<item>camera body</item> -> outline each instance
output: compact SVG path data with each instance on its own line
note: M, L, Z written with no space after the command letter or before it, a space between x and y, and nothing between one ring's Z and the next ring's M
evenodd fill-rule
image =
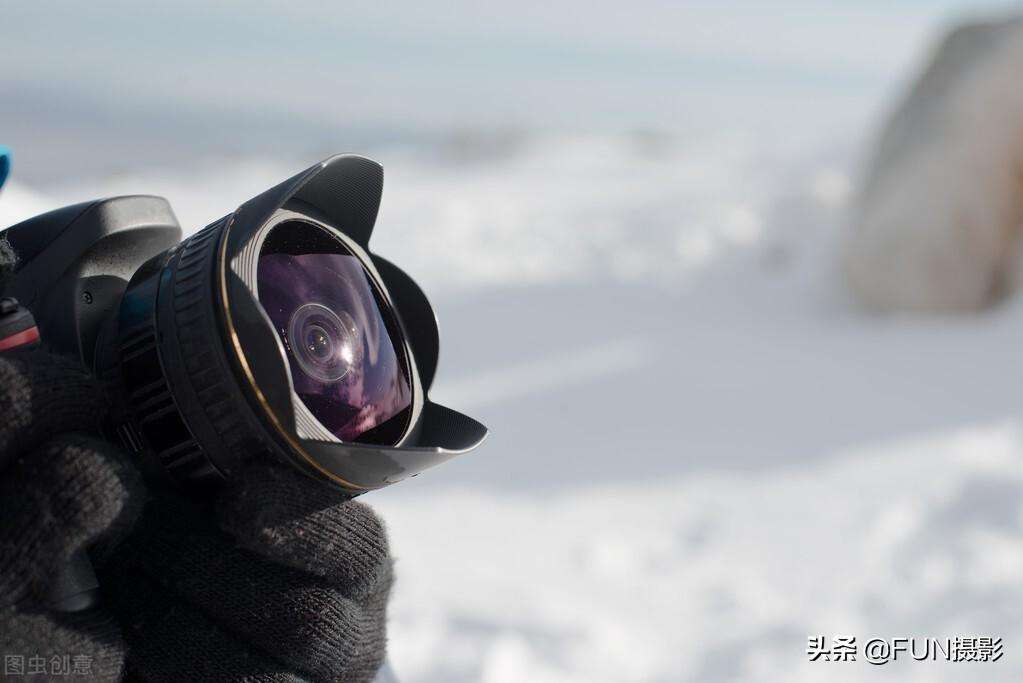
M150 196L115 197L62 208L12 226L3 233L19 260L0 296L15 298L33 314L43 342L51 349L73 355L110 386L117 401L104 430L133 454L150 481L181 485L189 492L203 491L233 477L249 458L273 457L354 495L392 484L479 445L487 429L469 417L431 401L428 394L437 366L439 339L435 315L423 291L403 270L370 251L369 244L382 192L383 168L362 156L338 155L315 165L259 195L182 241L180 227L166 199ZM289 315L288 305L306 311Z

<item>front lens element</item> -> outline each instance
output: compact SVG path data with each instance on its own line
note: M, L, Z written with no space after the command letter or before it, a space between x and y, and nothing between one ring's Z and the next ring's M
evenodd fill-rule
M359 259L348 251L340 240L327 229L302 221L287 221L271 229L260 252L257 270L258 297L286 348L296 393L315 418L342 441L390 445L397 444L409 426L412 402L410 375L399 326Z
M344 311L335 312L320 303L309 303L300 307L292 314L288 328L287 340L293 340L290 346L295 360L305 373L323 382L332 382L342 379L362 362L363 345L360 341L358 328L351 315Z

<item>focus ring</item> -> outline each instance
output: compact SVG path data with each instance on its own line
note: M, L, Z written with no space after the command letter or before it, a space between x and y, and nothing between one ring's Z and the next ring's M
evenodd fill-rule
M267 449L252 424L247 402L240 391L226 355L226 345L215 307L217 298L216 261L220 237L228 219L222 219L200 231L184 242L165 270L161 280L157 310L161 361L179 408L196 441L203 445L203 452L210 465L224 478L229 477L243 459ZM191 480L196 472L185 475Z

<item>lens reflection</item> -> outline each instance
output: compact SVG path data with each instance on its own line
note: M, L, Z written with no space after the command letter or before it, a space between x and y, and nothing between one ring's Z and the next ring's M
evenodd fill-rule
M296 361L307 374L326 383L342 379L362 360L362 346L359 342L358 328L349 314L344 311L337 313L318 303L309 303L298 308L290 318L287 337Z
M412 393L398 326L390 310L382 310L382 303L359 259L345 251L343 244L327 231L306 222L288 221L273 228L260 253L257 271L258 297L286 348L296 392L315 418L342 441L394 445L406 431L411 411Z

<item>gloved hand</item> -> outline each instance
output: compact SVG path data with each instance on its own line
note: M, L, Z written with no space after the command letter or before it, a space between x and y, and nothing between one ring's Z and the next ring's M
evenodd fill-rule
M197 504L167 495L150 502L138 527L99 572L105 596L121 618L129 648L127 671L131 679L154 681L210 680L223 681L371 681L384 659L386 607L392 576L383 524L369 508L282 465L254 462L237 483L226 488L212 503Z
M54 611L49 605L55 578L65 569L73 553L91 546L100 557L124 534L135 516L141 488L138 475L115 448L94 435L106 405L101 391L75 362L38 351L19 351L0 354L0 585L0 653L6 673L23 672L34 680L62 679L72 672L100 680L119 680L126 651L113 613L101 607L71 614Z
M253 462L240 478L209 502L194 502L168 492L152 493L137 524L144 491L136 471L115 446L88 434L99 423L106 406L101 390L72 361L35 351L0 354L0 494L4 503L0 523L0 654L23 655L27 673L30 657L54 657L73 656L95 679L117 680L125 669L130 680L314 680L371 681L384 657L386 608L392 577L384 526L368 507L276 463ZM52 580L75 550L89 546L104 595L101 607L77 614L57 614L45 607Z

